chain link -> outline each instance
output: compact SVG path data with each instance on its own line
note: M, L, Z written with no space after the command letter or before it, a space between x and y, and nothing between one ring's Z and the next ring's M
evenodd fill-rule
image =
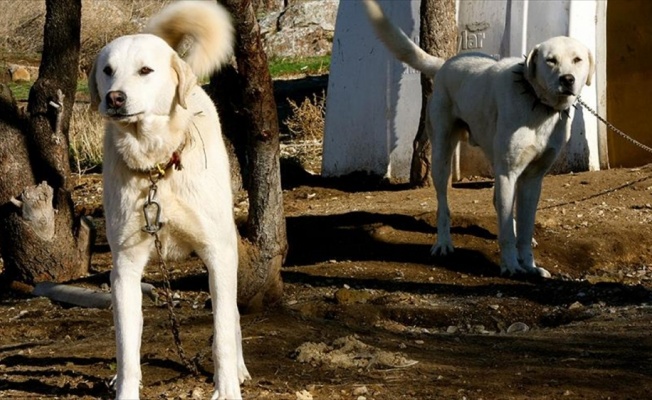
M597 118L609 128L620 136L634 145L648 152L652 153L652 148L634 139L630 136L626 134L602 117L593 109L589 106L578 96L576 101L581 105Z

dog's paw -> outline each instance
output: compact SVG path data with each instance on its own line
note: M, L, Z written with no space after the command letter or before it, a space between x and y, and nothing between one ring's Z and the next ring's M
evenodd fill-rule
M535 267L534 269L528 271L528 273L538 276L542 278L551 278L551 276L550 272L543 268L539 267Z
M447 242L443 243L437 242L432 246L430 250L430 254L433 256L445 256L454 252L454 247L451 242Z
M246 367L243 362L243 364L239 365L238 370L238 376L240 384L244 383L247 380L251 379L250 373L248 371Z
M243 379L241 375L250 375L245 367L243 371L244 364L241 365L238 365L238 370L232 369L226 370L222 370L220 375L214 375L215 389L211 398L213 400L223 400L242 399L240 385Z
M517 275L526 276L530 276L542 278L550 278L551 274L545 269L538 267L529 267L525 268L520 266L511 266L501 265L501 275L506 276L513 276Z
M509 277L517 275L523 275L528 273L527 270L523 268L518 264L513 265L501 264L500 269L501 267L501 272L499 273L503 276L507 276Z
M242 396L239 387L239 385L237 390L231 390L227 389L221 390L215 390L212 395L211 400L238 400L242 399Z

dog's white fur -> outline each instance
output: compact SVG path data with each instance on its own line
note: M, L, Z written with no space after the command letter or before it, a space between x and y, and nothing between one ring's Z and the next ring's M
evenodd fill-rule
M570 137L570 129L574 111L572 106L584 85L590 85L594 67L593 56L587 48L576 40L566 37L555 37L536 46L525 59L509 58L498 61L481 53L469 53L458 55L446 61L425 52L387 19L376 0L364 0L366 11L378 36L397 58L434 79L434 92L429 100L426 125L432 141L432 175L437 195L437 240L430 251L434 255L446 255L454 250L450 234L450 213L447 200L448 181L451 170L451 155L461 136L468 132L470 142L480 146L493 165L495 177L494 205L498 216L498 237L501 254L501 273L524 273L548 277L550 272L536 266L532 249L532 241L535 219L543 178Z
M149 172L158 164L164 165L180 152L182 170L170 168L158 183L154 200L160 205L162 227L159 233L163 256L169 260L181 258L194 251L201 257L208 270L214 320L213 358L214 362L215 399L241 399L240 384L249 377L243 358L239 318L236 301L238 259L236 230L233 214L228 159L215 106L207 94L197 84L197 75L205 75L219 68L232 55L233 29L229 14L214 1L182 1L172 4L151 20L146 33L120 37L104 47L97 57L89 77L90 96L105 120L103 179L107 236L112 252L114 267L111 273L112 292L117 349L117 399L138 399L141 378L140 347L143 321L140 282L147 261L156 253L154 236L141 230L145 226L144 207L150 188ZM110 99L117 92L123 97L118 104ZM183 52L184 61L174 48Z

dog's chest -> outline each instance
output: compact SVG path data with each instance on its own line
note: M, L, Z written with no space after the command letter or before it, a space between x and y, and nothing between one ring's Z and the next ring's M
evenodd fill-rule
M541 168L545 170L550 166L568 140L570 133L570 118L567 114L561 115L555 113L534 121L537 123L534 128L518 130L510 142L508 154L508 158L517 169L525 168L528 166L531 168Z
M571 123L571 114L565 111L561 112L547 110L538 115L539 120L535 122L534 136L533 137L534 145L542 152L549 148L561 148L569 138Z

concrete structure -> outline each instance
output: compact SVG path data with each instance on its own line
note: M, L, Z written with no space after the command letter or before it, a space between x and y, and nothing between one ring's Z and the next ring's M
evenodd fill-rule
M394 58L376 38L364 12L363 5L358 1L340 1L332 52L327 101L322 174L326 176L338 176L357 171L364 171L376 175L402 179L408 178L412 152L412 142L418 126L421 103L421 86L419 74ZM388 16L410 36L419 40L419 16L420 0L386 0L381 3Z
M358 1L345 1L340 4L333 47L328 97L322 173L327 176L336 176L358 171L404 180L408 179L412 149L412 141L416 132L421 104L419 75L393 59L374 35ZM457 13L460 51L480 51L500 57L525 55L534 45L550 37L564 35L575 37L587 45L596 56L597 71L592 86L585 87L581 98L604 115L606 111L606 70L605 66L606 20L606 2L601 0L548 0L544 1L528 0L511 1L481 0L457 0ZM555 167L556 171L596 170L606 163L606 131L594 117L579 108L574 119L571 142ZM379 1L387 15L411 37L419 38L419 0ZM489 175L491 171L480 152L463 145L461 159L462 175Z

